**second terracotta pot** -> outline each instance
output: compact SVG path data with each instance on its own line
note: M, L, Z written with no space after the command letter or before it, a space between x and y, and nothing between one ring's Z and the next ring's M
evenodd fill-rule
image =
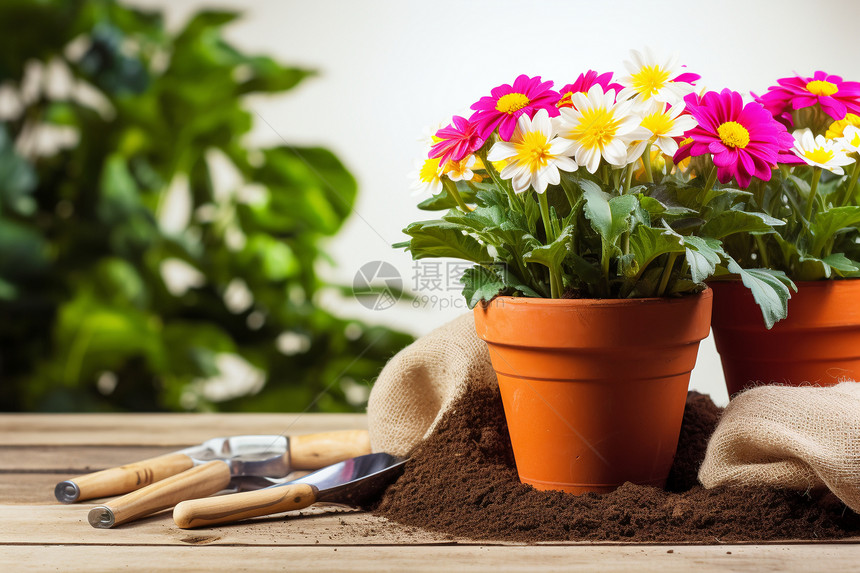
M474 309L477 335L487 342L493 366L497 375L520 481L543 490L559 490L575 493L610 491L627 481L663 487L673 461L683 415L691 370L695 364L699 343L709 332L712 292L707 290L699 294L676 299L631 299L627 300L553 299L499 297Z
M860 380L860 279L797 282L798 290L789 301L787 318L775 324L771 330L766 330L761 314L749 290L739 281L715 281L710 285L714 292L714 307L712 323L715 341L722 363L728 391L730 396L748 387L761 384L814 385L833 385L845 379Z

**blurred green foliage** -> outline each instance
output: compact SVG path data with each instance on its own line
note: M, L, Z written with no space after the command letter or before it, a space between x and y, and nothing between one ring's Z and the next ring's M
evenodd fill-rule
M243 141L255 120L244 104L245 95L284 93L313 73L308 70L284 66L269 57L244 54L224 40L221 28L237 17L236 13L210 11L198 13L175 35L166 31L160 14L124 7L112 1L50 0L4 0L0 5L0 197L0 398L5 411L198 410L348 411L361 408L362 386L376 375L386 359L411 340L408 335L339 318L313 304L323 286L314 268L325 256L319 242L337 232L350 212L357 192L355 180L331 152L315 147L251 148ZM228 188L219 190L215 169L226 169L237 180ZM177 266L185 269L185 285L164 280ZM239 384L237 389L217 380L219 376ZM45 149L40 140L54 141L54 149Z

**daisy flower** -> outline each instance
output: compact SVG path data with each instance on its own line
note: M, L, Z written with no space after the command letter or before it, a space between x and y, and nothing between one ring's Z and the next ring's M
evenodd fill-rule
M660 61L647 47L644 55L635 50L631 51L632 61L624 61L629 74L618 80L624 87L617 95L619 100L634 98L639 102L644 102L651 98L666 103L675 103L680 101L688 94L694 91L694 82L702 77L697 74L687 72L682 73L683 66L678 64L678 55L674 54Z
M556 120L556 127L560 137L570 141L576 163L581 166L585 166L590 173L595 173L599 165L601 156L614 166L623 167L627 160L627 144L632 140L630 135L638 127L641 118L633 112L633 100L616 102L614 91L605 93L600 85L592 85L587 94L577 93L572 94L573 107L560 108L560 115Z
M837 139L843 137L845 134L845 129L849 126L860 127L860 116L852 113L847 113L843 119L832 122L826 131L825 136L828 139Z
M560 94L552 90L553 81L541 82L540 76L530 78L525 75L519 75L512 85L505 84L491 90L491 96L483 97L470 108L476 111L468 120L476 123L479 136L486 140L497 126L502 140L509 141L513 133L519 117L525 115L532 119L538 110L545 109L550 117L557 116L559 112L555 106Z
M476 158L474 154L457 161L450 161L445 164L445 174L451 181L471 181L475 176L474 170L476 167Z
M423 161L416 161L415 166L415 170L409 176L413 181L411 188L413 195L426 194L435 195L441 192L443 188L441 179L442 171L439 158L429 158Z
M808 129L802 129L794 132L795 143L793 149L794 153L803 160L806 164L826 169L838 175L844 175L842 167L855 161L848 157L845 149L841 142L826 139L823 135L813 136L812 131Z
M623 86L617 83L611 83L613 73L611 72L600 74L593 70L590 70L580 75L574 83L566 85L559 90L561 96L556 105L558 107L572 107L571 95L578 92L587 93L590 88L596 84L600 85L606 93L613 89L616 93L622 90Z
M846 153L860 154L860 128L849 124L845 129L842 137L838 141L842 146Z
M460 116L454 116L451 124L438 130L435 135L438 141L430 148L429 157L433 158L440 157L440 163L444 165L451 161L459 161L473 153L483 145L484 141L477 133L477 125Z
M748 187L753 176L765 181L770 180L772 168L776 167L781 149L784 144L778 122L759 103L751 102L744 105L741 95L725 88L722 92L708 92L696 103L698 98L693 96L686 98L687 109L699 124L684 135L693 139L692 143L680 147L674 158L676 164L687 157L711 154L717 173L718 180L724 184L735 178L742 189Z
M793 126L791 112L818 104L825 113L837 121L843 119L848 112L860 113L860 82L843 81L840 76L829 75L822 71L816 71L812 77L798 76L776 80L779 85L769 87L768 92L756 99L760 103L775 117Z
M514 191L520 193L531 187L540 193L544 193L550 184L558 184L560 180L559 170L570 172L576 170L578 166L568 155L573 143L557 137L554 127L547 110L538 110L533 119L523 114L518 120L509 142L496 142L488 153L488 160L493 162L507 160L507 165L502 169L500 176L505 179L511 179Z
M683 101L671 106L655 100L651 100L645 109L639 127L630 134L630 138L636 142L630 149L627 162L631 162L639 157L649 142L666 154L672 156L678 151L678 139L684 138L684 133L696 126L696 120L688 114L681 115L685 109L685 105Z

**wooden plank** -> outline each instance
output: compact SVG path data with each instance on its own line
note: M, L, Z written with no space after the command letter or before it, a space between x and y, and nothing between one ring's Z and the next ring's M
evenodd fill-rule
M83 544L88 545L115 544L150 545L154 546L200 544L233 545L304 545L327 544L343 545L400 544L408 545L440 543L450 543L453 538L447 535L432 533L390 522L386 519L340 506L318 506L297 512L290 512L212 528L189 530L181 530L174 525L170 511L165 512L109 530L92 528L87 521L87 513L97 504L81 503L69 505L0 505L0 545L30 543L53 545Z
M3 547L0 553L0 565L12 570L45 571L110 571L145 566L146 570L158 572L227 570L232 571L349 571L374 573L390 571L408 571L418 573L427 571L454 570L464 573L491 570L497 573L530 571L615 572L663 573L688 572L706 573L730 571L807 573L812 570L836 573L855 571L860 558L860 546L805 545L789 547L757 546L663 546L641 547L609 546L472 546L412 547L408 549L386 546L333 547L329 546L294 547L159 547L156 553L153 548L134 546L70 546L20 545Z
M212 437L245 434L280 434L295 435L343 429L367 429L367 423L365 414L218 414L0 414L0 435L4 446L57 445L91 446L98 445L169 446L177 448L197 443Z
M38 472L46 472L68 474L68 477L142 460L175 451L176 447L156 446L24 446L0 446L0 480L3 473Z
M71 476L49 473L0 473L0 504L31 505L54 505L58 504L53 492L57 483Z
M94 545L108 544L161 546L195 544L218 545L310 545L325 544L342 546L353 545L395 545L410 546L456 542L474 544L474 540L435 533L389 521L383 518L340 506L317 506L297 512L289 512L217 527L183 530L176 527L169 511L109 530L92 528L87 521L87 514L96 504L83 503L71 505L0 505L0 547L5 544ZM587 542L557 542L550 545L620 545L616 542L597 543ZM819 544L824 545L857 544L860 538ZM480 542L489 545L516 545L508 542ZM765 545L791 546L785 543Z

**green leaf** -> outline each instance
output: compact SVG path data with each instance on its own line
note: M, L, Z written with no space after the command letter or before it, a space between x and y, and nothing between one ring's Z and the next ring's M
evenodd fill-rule
M450 209L457 207L457 203L444 187L439 194L434 195L418 204L419 209L431 211ZM457 190L465 203L475 203L477 191L468 185L461 185L462 182L457 182Z
M701 236L719 239L735 233L745 232L750 233L772 233L776 231L773 227L785 225L785 222L762 213L748 212L733 210L728 210L717 214L703 225L699 232Z
M639 205L637 197L633 195L624 195L612 197L601 191L588 188L584 193L585 203L585 215L590 220L593 227L607 243L614 244L623 233L631 230L633 220L632 215Z
M552 269L558 269L568 253L571 246L571 238L573 234L573 227L567 227L562 232L552 243L534 248L523 255L523 260L527 263L538 263Z
M670 222L676 219L697 215L697 211L680 205L668 205L652 197L642 194L638 194L640 204L645 211L648 212L652 220L662 218Z
M683 253L685 249L681 242L680 235L661 229L640 225L630 234L630 252L636 262L638 276L659 256L671 253Z
M686 259L690 268L691 278L694 283L701 283L714 274L723 257L728 257L725 252L719 239L693 236L684 236L683 241L686 251Z
M99 185L101 193L97 209L100 219L106 223L114 223L123 221L140 207L139 191L136 183L128 168L125 158L117 154L113 154L105 161Z
M852 272L860 270L860 262L854 261L845 256L843 253L834 253L821 260L834 269L845 272Z
M283 66L268 56L254 56L246 59L237 70L240 75L246 76L237 87L237 93L243 95L248 93L261 92L265 93L280 92L292 89L306 78L315 75L314 71L300 68Z
M458 226L442 221L415 222L403 230L411 238L408 249L412 254L414 260L426 258L451 257L478 263L485 263L493 261L485 247L472 237L463 233Z
M481 266L478 265L466 270L461 278L461 282L464 286L462 290L462 293L467 302L468 307L472 309L482 300L489 301L505 289L505 283L497 274Z
M810 231L813 237L813 244L811 250L811 254L820 254L827 242L833 239L833 237L844 230L855 229L860 225L860 206L845 206L831 209L817 214L810 225Z
M727 269L730 273L739 275L743 283L751 292L762 313L767 329L771 329L776 322L785 318L788 314L788 301L791 296L789 287L797 291L793 282L781 271L776 271L768 269L744 269L733 259L729 259Z

